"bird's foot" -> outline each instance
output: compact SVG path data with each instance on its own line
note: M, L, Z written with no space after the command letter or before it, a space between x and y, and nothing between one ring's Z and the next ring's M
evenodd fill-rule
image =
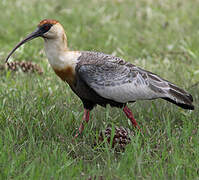
M82 133L84 129L84 126L83 121L80 125L79 130L78 134L77 132L76 135L73 137L76 138Z
M123 109L123 110L126 115L130 120L134 127L138 128L142 134L143 134L141 129L135 119L132 112L131 111L126 105Z
M84 109L84 113L82 121L79 128L79 132L74 136L74 140L76 138L83 132L84 128L84 122L85 120L87 124L89 120L89 113L90 111L86 109Z

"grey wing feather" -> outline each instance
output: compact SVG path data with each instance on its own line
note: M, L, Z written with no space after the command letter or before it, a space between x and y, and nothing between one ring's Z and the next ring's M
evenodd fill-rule
M101 53L89 52L85 52L79 60L76 70L78 74L87 84L89 86L102 97L113 100L117 102L124 103L132 101L148 99L164 98L166 99L168 98L178 103L187 103L186 100L190 101L190 96L188 93L169 82L150 72L146 71L131 64L119 58Z
M153 89L153 86L151 86L147 72L144 72L135 66L119 58L107 55L101 54L97 54L91 55L93 54L87 54L80 58L77 68L77 72L82 79L95 91L100 95L105 98L113 100L118 102L125 103L130 101L134 101L140 99L152 99L160 97L165 97L163 90ZM164 86L164 83L160 82L161 86Z

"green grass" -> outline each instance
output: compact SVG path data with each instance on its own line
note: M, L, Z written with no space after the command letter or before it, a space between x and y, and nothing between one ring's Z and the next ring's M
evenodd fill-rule
M83 114L83 107L80 100L72 92L69 87L57 77L49 66L43 50L43 41L38 39L26 44L12 56L11 60L29 60L39 64L44 70L44 75L4 72L0 72L0 179L85 179L103 176L104 179L199 179L199 124L198 109L199 99L198 95L199 86L190 87L199 81L199 25L198 21L199 13L199 2L194 0L169 0L165 1L147 0L132 1L128 0L89 0L85 1L77 0L70 1L38 0L27 1L0 0L0 17L1 21L0 32L0 61L2 65L7 55L17 42L35 29L40 20L47 18L53 18L58 20L63 24L68 36L68 42L70 49L79 50L94 50L116 55L141 67L154 72L186 89L193 95L195 108L193 112L183 110L162 100L148 101L142 101L128 105L133 111L137 121L144 131L144 138L131 125L120 109L107 107L106 109L98 107L91 112L91 119L84 132L74 143L72 139L78 128ZM127 147L125 152L117 153L108 146L102 147L93 147L94 137L108 125L129 127L136 135L132 137L132 141Z

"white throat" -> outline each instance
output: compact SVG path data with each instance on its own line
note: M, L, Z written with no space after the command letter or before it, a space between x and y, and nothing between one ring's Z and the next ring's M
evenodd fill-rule
M60 70L64 69L70 66L71 67L74 69L77 62L78 57L82 54L81 53L77 51L69 51L67 50L66 39L64 42L63 38L57 38L55 39L46 39L45 42L45 52L49 62L53 69Z

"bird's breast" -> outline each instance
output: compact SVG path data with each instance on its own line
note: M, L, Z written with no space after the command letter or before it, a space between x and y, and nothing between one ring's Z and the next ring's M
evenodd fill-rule
M73 85L75 82L75 78L76 80L75 75L75 71L73 67L69 66L63 69L57 69L53 68L55 72L62 80L66 82L70 85Z
M77 64L79 56L81 55L81 53L77 51L61 51L61 52L54 50L55 51L50 51L46 50L46 55L47 53L48 60L55 73L64 81L68 83L69 85L73 85L74 82L75 84L75 68Z

